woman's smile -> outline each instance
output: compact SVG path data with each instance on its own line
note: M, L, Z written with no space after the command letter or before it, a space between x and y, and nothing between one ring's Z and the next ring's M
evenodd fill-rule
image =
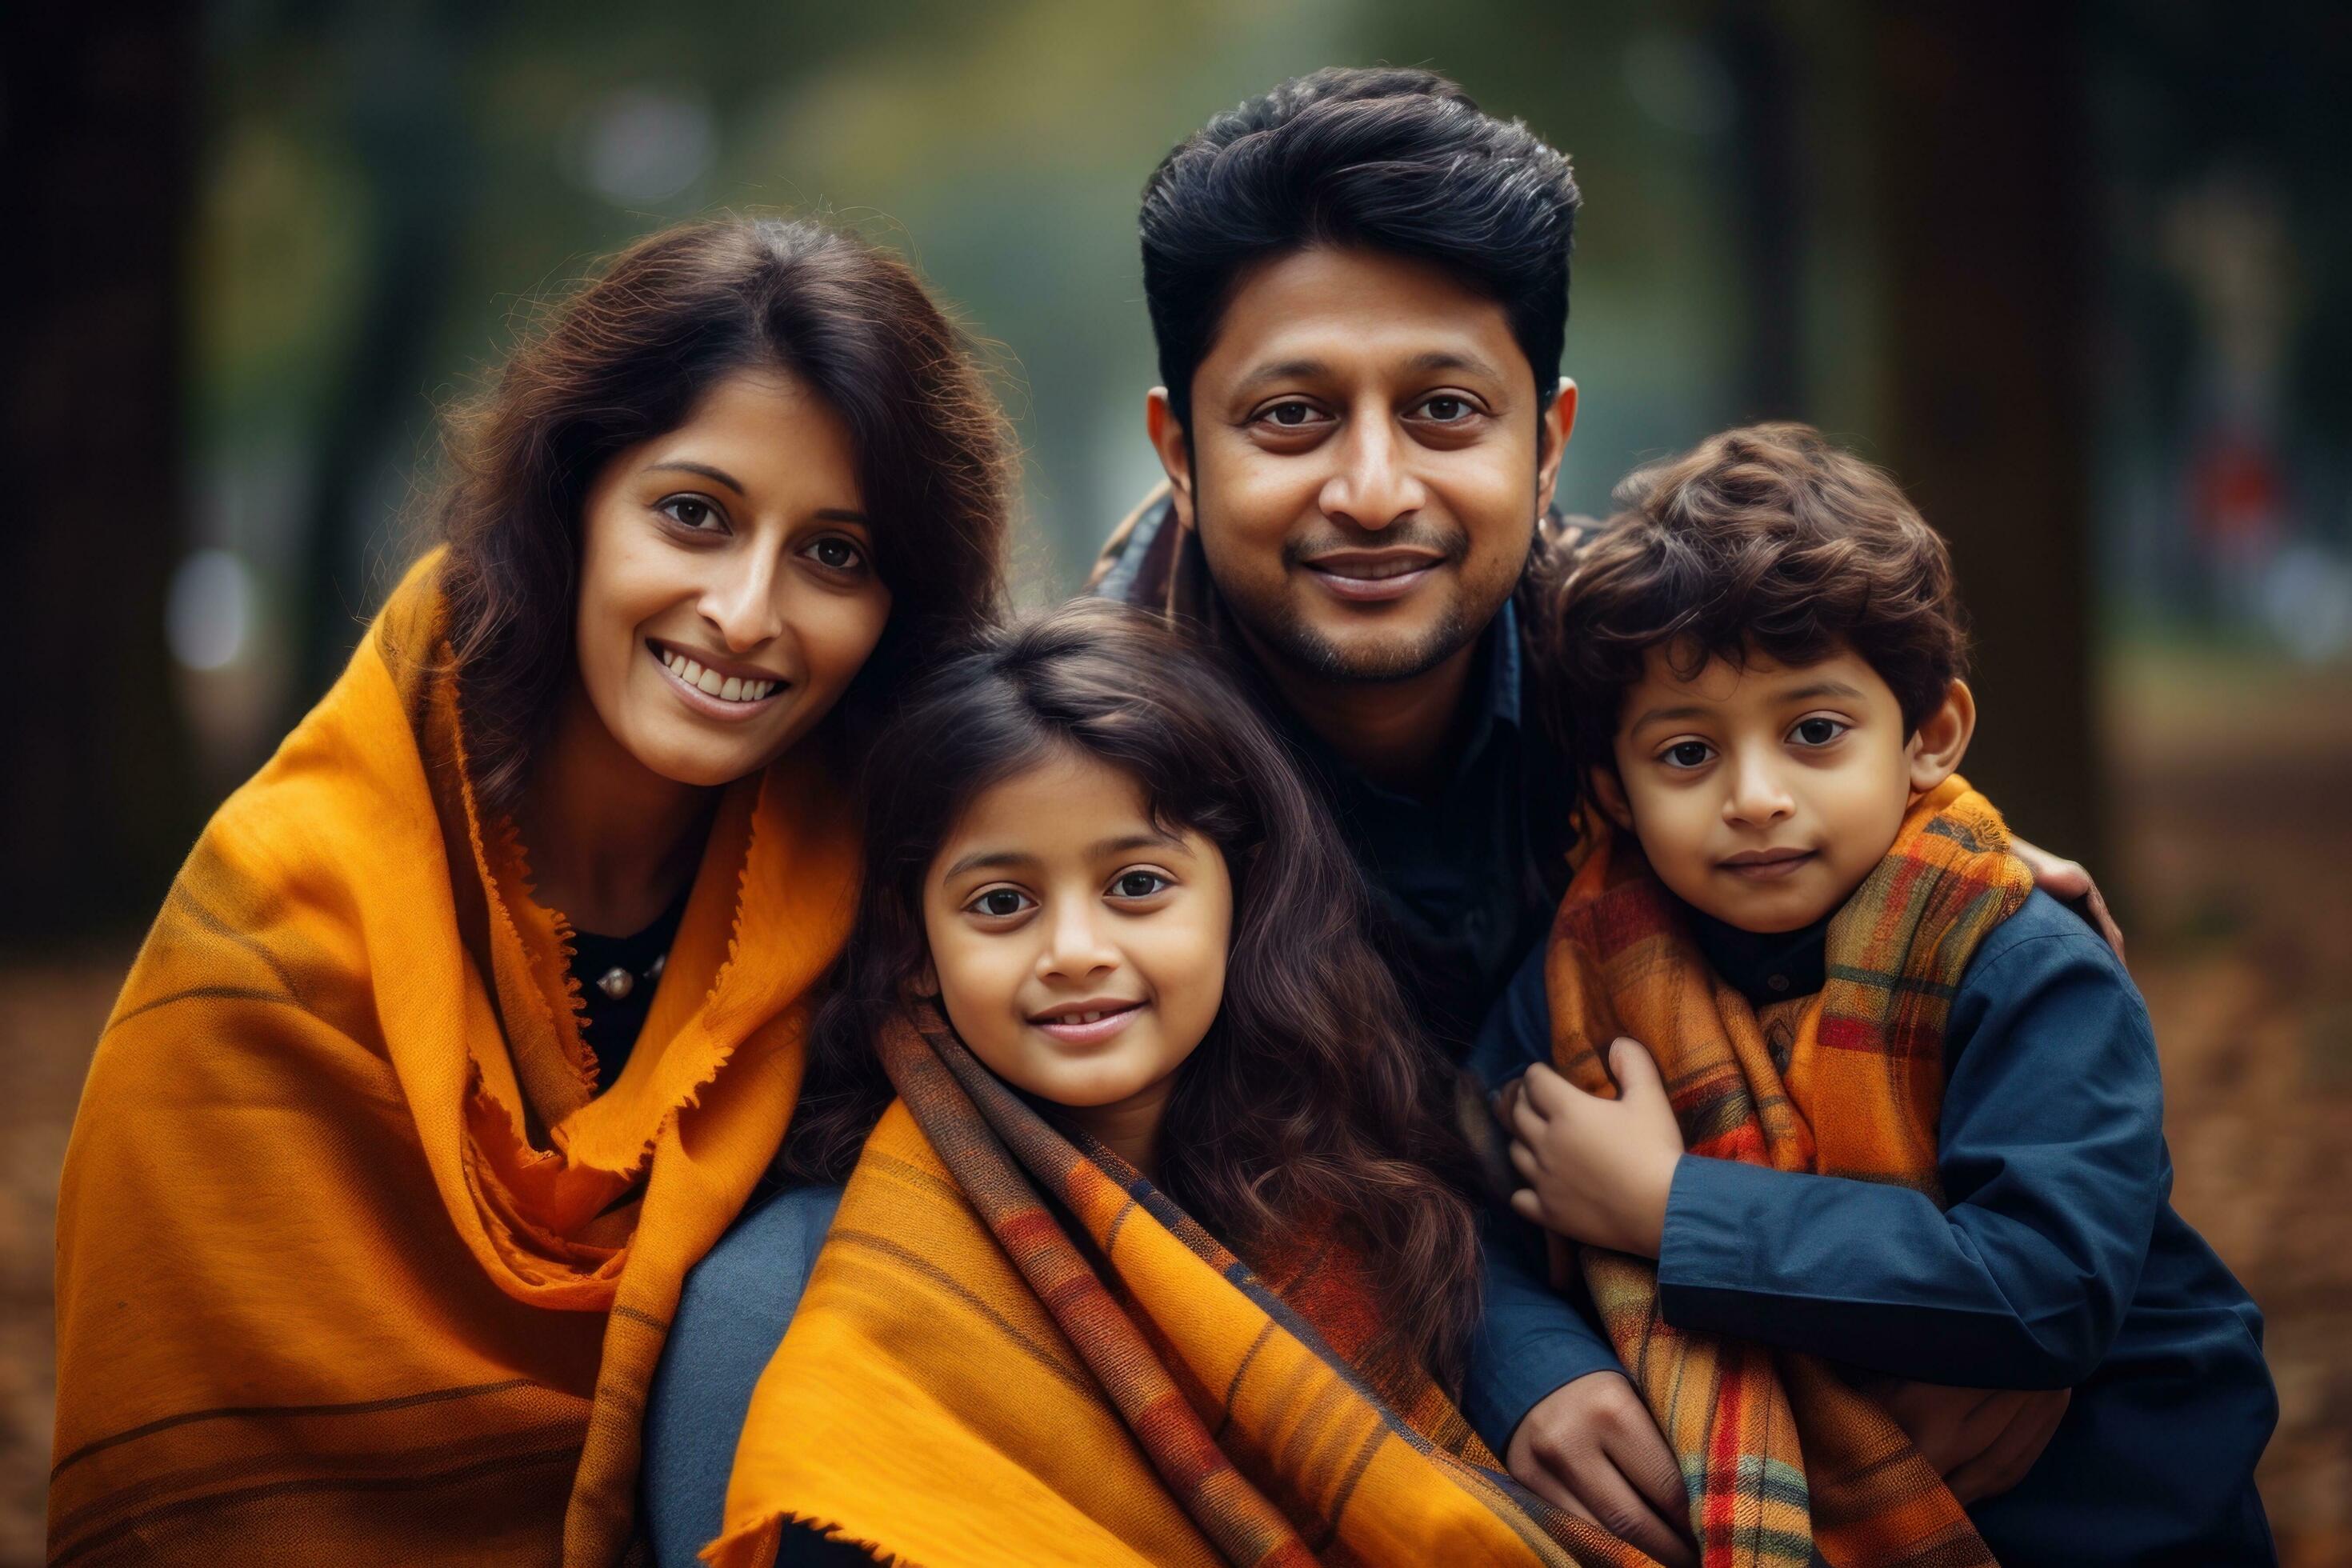
M769 711L775 701L793 689L793 683L772 675L753 676L742 672L740 667L705 662L675 647L647 639L646 647L682 701L694 713L726 722L740 722Z

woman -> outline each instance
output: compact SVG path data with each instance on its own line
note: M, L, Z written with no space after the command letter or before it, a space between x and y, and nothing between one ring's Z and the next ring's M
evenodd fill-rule
M937 648L991 619L1000 594L1007 454L1001 417L947 322L900 262L811 224L726 220L649 237L560 308L455 427L443 548L412 569L333 689L209 826L173 887L100 1044L67 1160L59 1211L59 1397L49 1536L53 1561L615 1563L632 1547L640 1405L686 1271L728 1225L781 1142L801 1078L805 998L846 931L857 865L856 821L841 786L861 731Z

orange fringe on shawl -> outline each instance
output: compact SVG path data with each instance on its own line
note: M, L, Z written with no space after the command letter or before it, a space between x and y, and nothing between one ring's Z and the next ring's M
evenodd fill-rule
M1583 1089L1614 1098L1601 1054L1622 1034L1654 1052L1692 1154L1903 1184L1936 1194L1937 1130L1944 1080L1942 1034L1953 990L1979 941L2022 903L2032 885L1995 809L1956 775L1912 807L1888 856L1830 921L1827 987L1802 1008L1784 1070L1777 1067L1758 1017L1742 995L1713 973L1685 931L1679 910L1634 847L1606 837L1577 873L1556 921L1546 965L1556 1066ZM1655 1264L1589 1247L1577 1253L1613 1344L1683 1466L1706 1568L1810 1563L1816 1547L1834 1568L1905 1564L1990 1568L1991 1557L1941 1479L1881 1407L1812 1357L1674 1329L1658 1315Z
M618 1082L600 1098L575 1015L560 922L531 902L516 838L474 814L430 557L411 572L331 693L209 824L171 890L98 1047L67 1158L58 1217L58 1411L48 1513L52 1563L83 1568L118 1563L612 1564L632 1552L641 1404L686 1273L736 1215L778 1145L800 1083L804 994L840 946L855 897L856 826L817 766L796 755L726 792L650 1016Z
M758 1386L734 1465L722 1536L704 1555L723 1568L772 1563L784 1521L808 1522L889 1561L983 1568L1101 1568L1119 1564L1584 1564L1630 1568L1650 1560L1516 1488L1433 1382L1377 1393L1352 1366L1377 1320L1355 1258L1339 1247L1275 1279L1255 1276L1112 1152L1073 1145L976 1061L936 1014L896 1026L878 1044L899 1095L864 1150L792 1326Z

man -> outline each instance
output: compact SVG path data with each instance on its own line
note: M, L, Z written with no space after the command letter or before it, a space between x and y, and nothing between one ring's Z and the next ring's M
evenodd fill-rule
M1559 377L1577 190L1567 160L1520 125L1486 116L1453 83L1421 70L1324 70L1217 116L1170 154L1146 185L1141 219L1145 283L1164 384L1149 395L1146 424L1169 484L1118 528L1094 572L1094 591L1163 610L1229 647L1311 763L1375 893L1382 945L1435 1039L1458 1057L1558 904L1575 813L1575 777L1550 737L1524 723L1518 590L1536 549L1573 549L1579 531L1550 510L1555 479L1578 408L1575 383ZM1662 1437L1606 1348L1513 1247L1491 1247L1486 1317L1463 1405L1524 1485L1670 1562L1689 1561L1682 1480ZM1946 1473L1994 1454L1993 1492L2025 1472L2028 1399L1910 1385L1893 1401L1898 1416ZM2037 868L2062 895L2089 892L2079 868L2052 861Z

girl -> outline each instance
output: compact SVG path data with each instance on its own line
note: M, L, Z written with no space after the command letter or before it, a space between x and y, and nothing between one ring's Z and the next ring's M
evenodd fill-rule
M1444 1395L1475 1310L1475 1237L1455 1135L1426 1108L1448 1102L1437 1059L1409 1033L1392 982L1358 933L1364 900L1342 847L1272 731L1203 654L1141 613L1091 600L988 642L929 680L877 745L868 775L869 871L838 994L827 1005L786 1167L803 1179L849 1182L805 1296L751 1403L715 1560L732 1566L843 1550L924 1563L1305 1561L1626 1561L1622 1549L1511 1488Z
M56 1561L614 1563L631 1547L641 1403L686 1271L730 1222L776 1150L795 1097L805 996L845 934L856 871L855 823L841 786L856 738L939 648L993 616L1004 523L1005 448L999 416L946 321L903 264L811 224L731 219L643 240L562 307L454 426L444 546L411 570L334 689L205 831L165 904L99 1047L67 1161L59 1213L59 1390L49 1538Z

